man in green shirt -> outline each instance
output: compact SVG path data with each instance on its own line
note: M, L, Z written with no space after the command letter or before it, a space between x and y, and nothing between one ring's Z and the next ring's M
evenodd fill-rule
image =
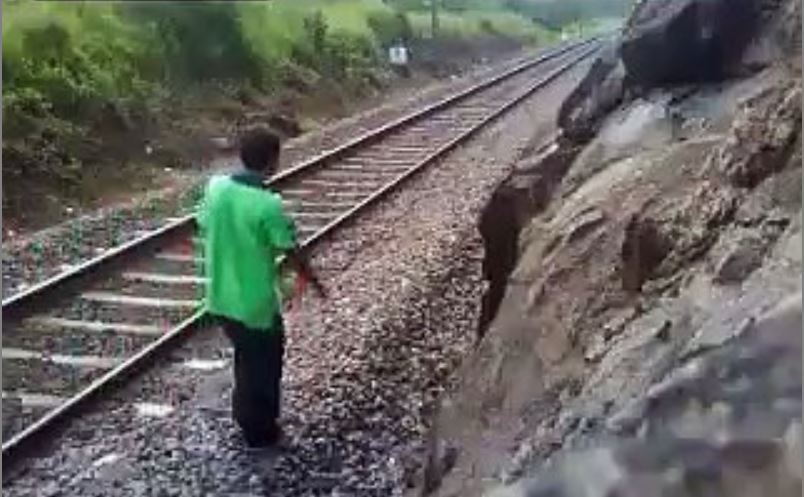
M209 180L195 220L203 238L204 272L207 279L205 301L208 313L218 320L234 347L234 368L235 384L232 401L233 415L250 447L272 446L281 437L278 423L284 340L284 329L281 314L281 303L277 290L277 259L282 256L323 295L323 289L298 251L293 223L284 213L281 197L265 187L264 180L274 172L280 153L279 138L267 130L257 129L244 136L240 145L240 157L245 169L229 175L216 175Z

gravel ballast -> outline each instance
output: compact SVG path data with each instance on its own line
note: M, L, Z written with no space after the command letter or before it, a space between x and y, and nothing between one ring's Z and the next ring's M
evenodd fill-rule
M328 301L310 298L286 315L288 338L284 384L283 420L286 428L285 446L276 454L247 453L228 414L231 377L228 345L215 328L206 328L142 376L72 424L46 455L34 460L4 488L11 496L290 495L400 495L416 473L416 456L422 445L429 411L473 341L482 284L480 280L482 248L474 223L493 186L506 174L522 148L551 134L557 106L588 65L584 63L527 101L442 162L407 183L405 187L315 248L313 260L330 292ZM137 415L136 401L169 405L174 410L163 417ZM204 370L187 366L188 358L218 359L222 365Z

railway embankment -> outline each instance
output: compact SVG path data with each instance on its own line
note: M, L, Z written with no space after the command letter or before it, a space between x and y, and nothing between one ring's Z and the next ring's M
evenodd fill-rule
M561 136L552 147L524 153L513 172L494 190L479 220L485 247L484 276L488 283L476 346L461 367L456 384L442 400L429 437L427 462L417 495L593 496L660 495L800 495L801 480L801 4L790 0L699 1L648 0L635 10L618 40L602 52L558 113Z

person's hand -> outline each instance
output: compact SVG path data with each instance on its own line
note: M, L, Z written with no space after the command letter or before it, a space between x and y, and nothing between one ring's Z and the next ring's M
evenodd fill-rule
M313 287L320 298L327 298L327 292L312 270L305 257L297 249L287 254L285 260L294 267L297 273L297 284L299 284L299 279L303 280L302 285L305 286L309 282Z
M291 309L295 309L300 305L301 301L306 285L306 281L301 274L297 274L294 283L290 301L289 306Z
M316 278L310 278L303 273L297 273L296 279L295 279L293 291L289 304L289 309L296 309L301 303L302 297L307 287L308 283L310 283L319 297L323 299L327 299L327 294L325 289Z

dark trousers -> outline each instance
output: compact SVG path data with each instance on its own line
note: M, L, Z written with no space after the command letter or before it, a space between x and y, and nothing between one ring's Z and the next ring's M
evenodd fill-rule
M234 419L240 427L249 445L260 445L268 442L276 437L278 428L276 421L280 412L280 401L281 381L284 350L284 329L281 317L278 317L272 330L261 330L248 328L240 322L225 318L218 318L225 333L234 346L234 375L235 383L232 398L232 407Z

